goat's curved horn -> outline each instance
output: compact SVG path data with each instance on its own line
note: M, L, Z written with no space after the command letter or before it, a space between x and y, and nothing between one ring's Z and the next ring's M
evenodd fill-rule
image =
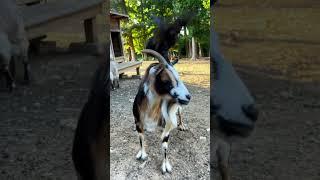
M159 53L153 50L149 49L145 49L141 51L143 53L152 55L159 60L159 62L165 65L168 65L168 63L164 57Z

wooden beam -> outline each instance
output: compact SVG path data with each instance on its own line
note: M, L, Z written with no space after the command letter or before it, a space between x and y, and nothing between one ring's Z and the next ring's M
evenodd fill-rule
M96 6L98 7L91 7L91 8L76 12L67 16L60 17L52 20L46 21L43 22L35 25L26 26L26 29L29 40L30 39L46 34L55 30L59 30L61 26L65 25L63 24L68 24L76 22L77 23L82 20L93 18L99 13L101 9L100 6Z

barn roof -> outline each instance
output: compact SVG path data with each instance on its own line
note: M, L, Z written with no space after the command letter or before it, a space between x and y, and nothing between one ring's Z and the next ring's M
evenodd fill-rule
M125 1L123 0L110 0L111 4L110 13L111 17L115 18L124 19L122 18L127 18L129 17L127 11L125 4Z

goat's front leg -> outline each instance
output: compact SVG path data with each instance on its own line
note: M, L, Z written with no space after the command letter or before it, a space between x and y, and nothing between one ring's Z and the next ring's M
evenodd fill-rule
M29 58L25 57L24 61L23 59L24 69L24 80L26 84L29 84L30 82L30 65L27 59Z
M216 150L218 162L218 166L222 179L223 180L230 180L229 164L229 160L231 151L230 144L226 143L228 142L220 141L218 145L217 152Z
M136 159L140 160L144 160L143 161L147 159L148 156L145 150L145 144L144 135L144 131L143 126L140 126L140 122L138 123L136 123L136 128L138 132L139 136L140 149L137 155L136 154Z
M6 83L7 87L8 88L11 93L12 91L15 87L15 85L14 80L10 72L8 65L7 64L4 68L4 69L3 73L6 79Z
M168 142L170 134L169 134L170 132L173 128L173 124L169 121L167 122L166 123L165 128L163 132L161 137L162 141L162 150L164 154L164 159L162 163L161 169L163 174L167 173L165 172L171 173L172 169L172 167L168 159Z
M182 116L181 108L178 108L178 118L179 120L178 129L182 131L188 130L187 129L183 121Z

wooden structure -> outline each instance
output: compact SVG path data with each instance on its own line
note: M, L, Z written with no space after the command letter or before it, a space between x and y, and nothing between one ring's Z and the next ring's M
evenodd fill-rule
M126 61L124 54L123 42L122 40L120 22L122 20L126 20L130 17L127 14L124 1L122 0L111 0L110 19L110 50L111 55L112 59L116 61L118 65L118 70L120 75L126 72L127 71L136 69L137 75L141 75L140 74L139 70L142 63L143 62L137 61Z
M40 40L45 38L48 32L51 32L57 30L62 26L69 23L83 21L86 40L86 44L95 44L99 42L98 36L98 32L99 34L96 18L99 14L102 14L104 0L63 0L16 0L21 10L22 16L24 20L25 28L27 33L28 39L40 41Z

